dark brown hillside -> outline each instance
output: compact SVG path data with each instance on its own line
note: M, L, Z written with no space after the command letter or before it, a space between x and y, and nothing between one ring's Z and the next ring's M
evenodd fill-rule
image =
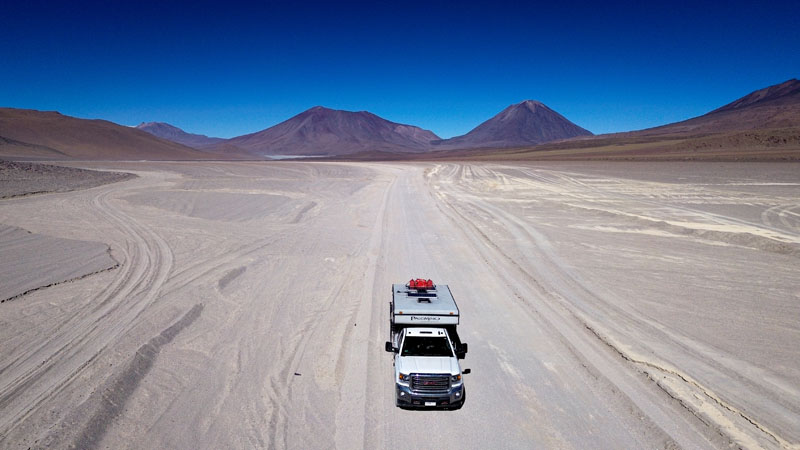
M675 123L639 131L632 133L646 135L682 134L701 135L725 132L759 129L777 129L795 127L800 127L800 81L792 79L785 82L755 91L730 103L701 116Z
M176 143L160 139L136 128L122 126L103 120L90 120L71 117L54 112L7 108L0 108L0 157L18 159L73 159L96 160L183 160L220 158L222 155L205 153Z

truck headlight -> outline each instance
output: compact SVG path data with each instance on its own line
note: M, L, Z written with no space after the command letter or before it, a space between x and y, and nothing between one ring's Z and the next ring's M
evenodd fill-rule
M461 375L459 374L457 375L455 375L451 376L451 380L453 383L460 382L461 378Z
M400 381L403 381L408 382L410 378L408 374L399 373L399 375L398 377Z

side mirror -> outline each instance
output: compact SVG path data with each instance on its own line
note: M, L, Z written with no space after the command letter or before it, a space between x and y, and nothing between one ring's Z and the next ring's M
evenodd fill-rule
M456 350L456 355L458 359L464 359L466 354L468 351L468 345L465 343L459 344Z
M464 375L469 374L471 373L471 369L469 368L462 370L462 374Z
M385 343L385 351L388 352L393 353L397 353L397 348L393 347L391 342L387 341Z

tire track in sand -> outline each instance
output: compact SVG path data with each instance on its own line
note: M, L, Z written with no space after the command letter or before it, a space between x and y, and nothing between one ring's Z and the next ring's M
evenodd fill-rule
M576 350L581 348L574 332L569 330L568 321L576 320L597 339L655 382L657 386L703 422L709 424L728 439L746 447L769 441L781 448L792 448L792 444L778 434L724 399L686 373L653 356L647 358L640 352L611 338L605 327L599 325L597 317L609 314L646 327L649 334L662 336L666 340L678 340L668 330L658 327L641 317L635 317L597 295L560 263L547 242L530 224L471 193L455 190L451 193L440 195L448 214L454 215L459 223L467 223L491 251L498 254L549 300L545 303L536 302L539 314L552 310L556 315L547 314L549 321ZM492 220L512 236L517 245L523 245L525 258L519 261L494 244L475 221L474 216ZM709 370L714 364L685 345L681 347L699 361L705 361ZM473 215L464 211L465 206L476 209ZM724 374L728 369L724 367L711 368ZM603 374L603 365L594 365ZM607 377L613 384L614 377Z
M90 204L93 212L116 229L123 236L121 242L112 243L112 247L120 254L120 268L111 282L48 334L24 347L3 370L4 374L0 383L0 407L4 412L0 421L0 435L8 439L19 424L34 413L47 401L62 392L98 358L101 352L127 332L145 309L157 299L159 290L167 279L173 264L173 253L162 237L145 224L138 221L115 206L111 198L132 188L127 184L109 186L100 191L83 192L78 195L94 194Z

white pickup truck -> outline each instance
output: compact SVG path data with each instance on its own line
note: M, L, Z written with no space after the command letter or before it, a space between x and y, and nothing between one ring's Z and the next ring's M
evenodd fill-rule
M462 376L471 372L469 368L462 371L458 360L464 358L468 348L467 344L460 341L456 328L459 323L459 310L447 285L435 285L431 280L413 279L406 284L393 284L392 289L392 301L390 305L390 318L391 340L385 344L386 351L394 354L396 405L402 407L437 407L459 409L465 403L465 390Z

